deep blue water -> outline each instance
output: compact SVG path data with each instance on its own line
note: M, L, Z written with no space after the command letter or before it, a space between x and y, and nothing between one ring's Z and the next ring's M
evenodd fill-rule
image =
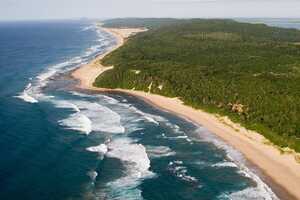
M165 112L159 110L133 97L120 94L94 94L84 91L75 91L73 87L76 82L68 76L68 72L81 64L87 62L96 55L104 52L115 43L114 38L108 34L97 30L94 22L68 21L54 22L28 22L0 23L0 199L7 200L21 199L25 200L76 199L161 200L232 199L276 199L270 188L245 166L245 161L239 153L215 137L204 128Z

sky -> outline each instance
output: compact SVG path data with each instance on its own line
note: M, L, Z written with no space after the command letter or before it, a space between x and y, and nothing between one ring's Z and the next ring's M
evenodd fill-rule
M97 18L101 19L105 18L128 17L166 17L189 18L195 18L199 17L206 18L222 18L245 17L257 17L300 18L300 0L0 0L0 20L31 20L54 19L69 19L86 17L87 18Z

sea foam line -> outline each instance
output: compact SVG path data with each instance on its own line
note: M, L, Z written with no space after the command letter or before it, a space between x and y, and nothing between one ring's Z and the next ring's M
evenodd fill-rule
M19 98L25 101L25 102L32 103L38 103L38 100L37 100L28 94L31 93L32 88L32 84L30 83L29 83L24 90L25 91L23 91L18 95L14 97Z
M117 138L107 145L109 150L106 155L106 156L114 158L121 160L126 168L126 175L114 181L107 184L107 187L110 188L107 195L112 199L137 199L135 200L143 199L140 190L137 186L139 185L141 181L147 178L153 177L155 174L149 170L150 166L150 160L146 152L146 149L143 145L135 143L130 139L126 137Z
M86 148L86 150L91 152L95 152L99 154L104 155L108 152L108 148L106 144L101 144L97 146L93 146Z
M88 134L92 131L123 132L123 129L120 125L116 126L116 122L117 124L120 118L116 117L115 123L109 123L108 120L101 124L101 119L94 116L93 111L99 111L108 113L112 116L108 109L103 108L99 105L93 104L90 106L83 106L87 102L79 102L81 105L77 105L72 102L64 100L57 100L54 96L49 96L43 93L43 88L47 86L49 82L56 76L60 74L65 73L77 67L91 59L94 54L100 53L106 50L111 46L113 41L111 37L98 29L96 24L92 25L93 26L86 27L85 31L92 29L96 30L98 36L99 44L94 45L87 49L81 56L77 56L72 58L68 60L49 67L37 76L34 78L30 78L30 82L20 94L15 97L22 99L26 102L31 103L37 103L40 101L45 101L50 102L54 104L59 108L69 108L73 109L76 113L71 114L68 118L64 119L58 121L59 124L69 129L77 130L86 134ZM84 110L80 110L78 106L83 107ZM114 127L113 131L111 127Z
M98 103L87 100L86 101L82 100L68 100L70 101L62 100L52 99L52 103L59 108L71 108L76 112L71 114L67 118L59 120L59 124L69 129L77 130L87 134L91 133L93 131L99 131L111 133L124 133L125 129L121 123L121 116L107 107L103 106Z
M176 152L169 148L171 147L163 146L147 146L146 149L147 149L147 153L150 157L151 158L156 158L172 156L176 155Z
M183 134L185 138L187 137L183 131L181 131L180 127L176 124L172 123L167 119L161 116L148 113L144 112L140 110L134 106L130 106L129 109L140 115L146 120L149 122L153 123L157 125L163 124L172 129L175 133L179 134Z
M94 55L102 53L106 50L110 48L114 42L110 36L101 31L97 27L97 23L92 25L84 28L84 31L90 30L92 29L96 31L99 43L88 48L81 56L77 56L70 59L61 63L47 67L47 69L42 72L35 78L30 78L30 83L26 86L24 90L14 97L19 98L29 103L37 103L41 100L46 100L50 99L44 94L42 90L48 83L51 78L59 74L67 72L76 68L84 63L87 63Z
M202 141L210 142L219 148L225 150L227 157L229 161L226 161L219 163L214 164L211 166L220 168L221 167L235 167L239 169L240 174L251 179L256 183L256 187L250 187L245 189L241 191L234 192L230 194L223 194L219 197L223 198L235 200L243 199L248 200L256 199L273 200L278 200L278 198L267 184L262 181L259 176L254 173L251 169L246 166L246 161L243 155L238 151L221 140L216 136L212 134L206 129L203 127L198 127L198 129L194 132L198 133Z
M188 171L186 165L185 167L183 161L174 160L176 161L171 161L168 165L168 169L180 179L184 181L189 182L194 184L198 184L198 179L188 174ZM201 187L201 185L198 185L198 187Z
M68 118L67 119L59 120L59 124L67 128L67 129L76 130L77 130L84 133L88 135L92 130L92 123L90 119L86 116L79 112L73 114Z

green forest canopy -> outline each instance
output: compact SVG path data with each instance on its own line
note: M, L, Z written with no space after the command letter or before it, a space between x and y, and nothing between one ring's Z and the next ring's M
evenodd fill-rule
M177 20L173 19L119 19L106 21L104 26L111 27L146 27L151 30L131 37L124 45L107 56L102 61L104 65L114 65L114 69L106 72L96 79L95 86L110 88L122 88L149 91L148 86L152 83L151 92L171 97L179 97L188 105L211 112L229 116L232 120L260 133L279 146L292 148L300 153L300 39L300 31L293 29L287 29L272 27L262 24L256 24L240 23L232 20L204 19Z

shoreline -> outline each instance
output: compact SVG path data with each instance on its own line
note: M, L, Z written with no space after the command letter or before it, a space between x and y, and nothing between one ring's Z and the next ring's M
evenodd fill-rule
M118 31L118 29L112 28L108 28L98 27L100 28L104 31L108 32L116 38L116 45L109 49L103 54L101 54L97 56L90 62L73 71L71 74L74 78L79 79L81 83L79 87L84 86L83 89L94 89L93 84L94 80L98 77L97 76L106 71L113 68L112 66L110 67L105 67L100 63L101 59L105 57L106 55L120 47L124 44L126 37L127 39L130 35L143 31L147 30L145 29L123 29L122 31ZM81 76L81 74L85 74L85 76Z
M146 30L147 29L127 29L105 28L100 28L110 33L116 38L117 44L104 54L98 56L88 64L84 65L72 72L71 76L81 82L77 87L80 89L102 92L118 92L137 97L148 103L165 111L172 113L202 126L217 136L227 144L231 146L243 154L243 156L263 174L259 174L265 180L277 196L282 199L300 199L300 192L299 188L300 184L300 164L297 162L292 154L283 154L275 147L266 143L267 140L261 135L253 131L250 131L231 121L226 117L221 117L184 105L178 98L170 98L154 94L138 91L119 89L111 89L97 88L93 86L94 80L102 73L114 67L103 67L99 61L108 54L123 45L125 41L129 36Z

